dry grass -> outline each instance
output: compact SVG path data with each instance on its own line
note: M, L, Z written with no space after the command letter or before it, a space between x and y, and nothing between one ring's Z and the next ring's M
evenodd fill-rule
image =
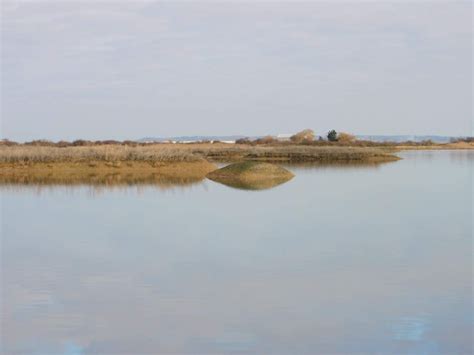
M213 145L208 146L198 145L192 148L193 154L201 156L208 159L219 161L254 160L273 162L271 161L295 162L325 162L345 161L396 160L399 159L386 150L373 148L345 147L327 146L322 147L318 146L294 145L262 145L258 146L242 145Z
M178 149L174 146L164 145L136 146L136 147L121 145L84 146L70 147L54 147L38 146L19 145L15 146L0 146L0 162L5 163L48 163L71 162L173 162L188 162L201 160L200 158L188 150Z
M158 144L142 146L110 145L65 147L30 146L26 145L0 146L0 164L27 165L41 163L47 164L56 163L80 163L95 164L99 162L107 162L118 165L128 162L146 162L151 164L200 161L204 159L218 161L259 160L264 161L305 162L368 161L387 161L399 159L387 150L378 148L358 147L323 146L301 145L264 145L260 146L219 144Z

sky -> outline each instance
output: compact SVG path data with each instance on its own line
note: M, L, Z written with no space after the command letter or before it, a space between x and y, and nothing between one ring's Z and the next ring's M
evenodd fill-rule
M473 135L472 70L472 1L385 1L371 2L349 1L260 1L132 1L37 1L1 0L1 137L20 141L39 139L131 139L185 135L255 135L289 133L311 127L319 135L331 129L359 134L404 134Z

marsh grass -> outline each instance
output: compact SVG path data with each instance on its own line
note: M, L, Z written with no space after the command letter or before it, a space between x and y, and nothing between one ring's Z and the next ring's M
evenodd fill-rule
M376 160L385 161L400 159L392 154L388 150L373 148L326 146L284 145L268 146L238 146L227 146L219 149L207 148L198 148L193 154L199 154L207 158L219 161L234 160L254 160L270 162L315 162L358 161L367 161Z
M0 146L0 162L7 163L40 163L93 162L163 162L188 162L200 160L200 157L187 150L180 149L173 146L157 145L143 146L109 145L92 146L60 147L19 145L15 146Z
M48 146L14 145L10 146L6 145L0 146L0 163L16 165L29 165L39 163L43 164L62 163L84 163L92 166L98 162L106 162L115 167L119 167L131 162L146 162L152 164L186 162L193 162L202 160L221 161L255 160L266 161L305 162L369 161L374 160L387 161L399 159L388 150L378 148L358 147L323 146L301 145L264 145L258 146L234 144L151 144L138 146L118 145L103 145L66 147Z

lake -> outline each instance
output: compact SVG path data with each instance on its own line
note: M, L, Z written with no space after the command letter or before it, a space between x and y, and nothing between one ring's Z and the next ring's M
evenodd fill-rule
M474 151L414 151L399 153L404 160L375 166L348 165L301 167L287 167L297 176L288 182L268 190L250 191L231 188L208 180L184 186L39 186L5 185L0 188L2 196L1 276L2 316L2 345L4 354L140 354L197 353L208 354L239 353L262 354L468 354L472 352L472 180Z

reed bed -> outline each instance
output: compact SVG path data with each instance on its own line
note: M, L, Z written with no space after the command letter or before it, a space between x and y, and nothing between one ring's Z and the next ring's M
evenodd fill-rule
M144 146L104 145L68 147L28 146L30 145L0 146L0 163L8 164L63 163L116 162L145 162L156 163L179 162L190 162L199 161L204 159L212 161L227 161L250 160L295 162L326 162L349 161L394 160L399 159L386 150L378 148L356 147L322 146L290 145L279 146L263 145L258 146L221 144L157 144Z
M273 146L259 146L237 145L232 146L226 145L216 149L212 146L206 147L197 147L193 150L193 154L202 156L212 160L222 161L223 160L249 160L272 161L299 162L325 162L348 161L366 161L382 159L393 160L399 159L387 150L375 148L349 147L327 146L288 145L284 146L279 145Z
M100 161L109 162L118 162L122 161L139 162L191 162L200 160L200 157L193 154L189 151L178 149L172 146L138 146L134 147L130 146L118 145L85 146L73 147L52 147L19 145L17 146L4 146L0 147L0 162L5 163L59 163L92 162Z

